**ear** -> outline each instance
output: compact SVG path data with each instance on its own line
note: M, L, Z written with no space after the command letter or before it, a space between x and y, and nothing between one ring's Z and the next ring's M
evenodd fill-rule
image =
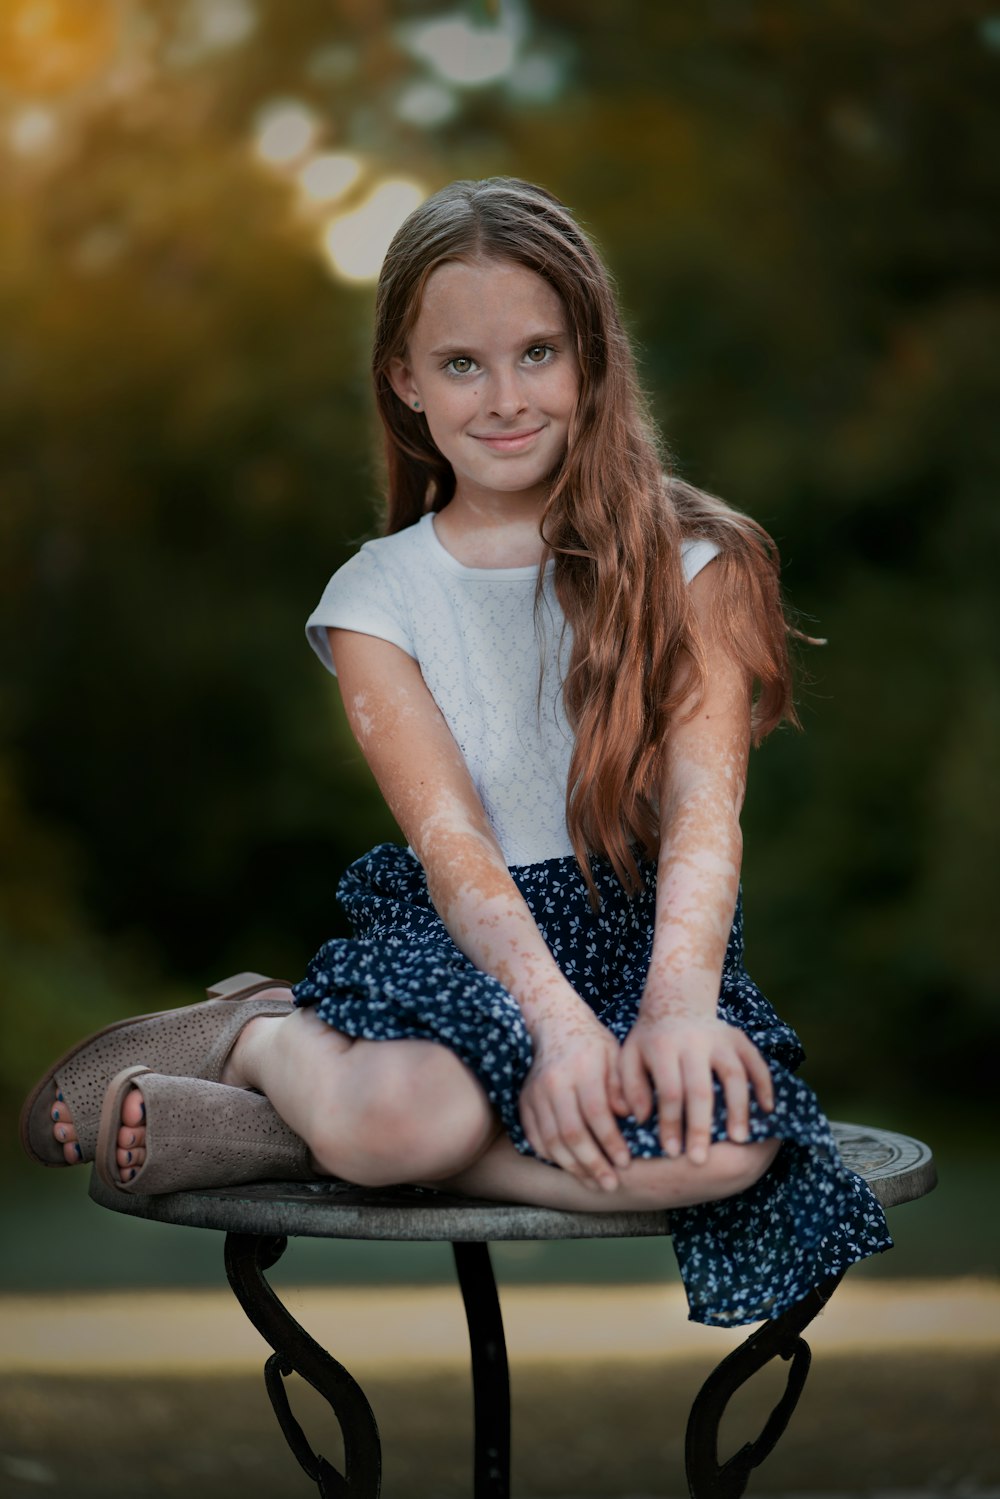
M420 409L420 397L413 379L412 371L406 362L398 357L393 357L388 364L386 373L393 390L401 401L412 409Z

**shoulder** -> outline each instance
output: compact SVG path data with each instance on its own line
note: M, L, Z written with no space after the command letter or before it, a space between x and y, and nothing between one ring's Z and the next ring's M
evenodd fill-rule
M334 572L324 590L324 598L342 595L349 591L368 586L380 578L388 585L403 584L414 576L413 569L426 545L426 533L422 522L417 523L391 535L378 537L364 542L358 551Z
M427 530L432 518L428 513L418 520L396 532L375 538L365 543L361 549L385 561L395 561L399 559L407 559L424 550L427 542Z
M327 635L329 628L342 628L376 636L397 645L408 654L415 655L411 620L410 597L412 583L425 574L419 563L426 539L421 522L396 533L368 541L332 575L305 626L309 642L328 669L333 670Z
M427 543L425 518L393 534L377 537L364 542L358 551L333 575L334 579L354 573L372 574L380 571L387 574L399 573L404 575L423 552Z

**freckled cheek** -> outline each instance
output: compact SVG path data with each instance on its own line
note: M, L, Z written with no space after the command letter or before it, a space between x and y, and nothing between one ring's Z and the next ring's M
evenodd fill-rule
M432 436L437 440L442 439L447 440L448 436L461 429L474 417L479 405L477 387L469 385L460 391L435 389L429 395L425 405L425 414Z
M551 398L553 406L561 411L568 421L574 415L580 394L580 380L575 366L568 369L564 366L560 374L551 387Z

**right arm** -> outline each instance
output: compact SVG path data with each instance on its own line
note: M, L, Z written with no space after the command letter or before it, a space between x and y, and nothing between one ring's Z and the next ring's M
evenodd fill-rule
M625 1165L630 1158L612 1112L629 1113L618 1079L617 1043L562 975L509 871L463 757L414 660L394 644L357 631L329 629L330 645L349 724L392 812L423 865L432 901L453 941L478 969L496 978L517 1000L532 1038L536 1057L521 1097L521 1118L532 1148L587 1182L613 1177L607 1160Z

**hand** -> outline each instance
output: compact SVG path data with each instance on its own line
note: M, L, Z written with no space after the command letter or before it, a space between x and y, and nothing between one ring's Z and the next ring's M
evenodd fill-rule
M632 1159L614 1115L630 1113L619 1077L620 1046L612 1034L582 1004L580 1012L568 1019L564 1016L533 1033L535 1057L520 1096L520 1116L526 1135L536 1153L556 1163L584 1185L614 1191L620 1179L613 1167L624 1169Z
M766 1061L744 1032L717 1018L686 1017L678 1014L645 1018L641 1012L621 1050L621 1078L630 1112L641 1122L651 1117L655 1087L661 1143L667 1156L678 1157L684 1149L693 1164L703 1164L708 1158L714 1102L713 1076L718 1078L725 1093L728 1139L741 1144L749 1138L749 1094L752 1087L761 1108L769 1112L774 1106L773 1082Z

